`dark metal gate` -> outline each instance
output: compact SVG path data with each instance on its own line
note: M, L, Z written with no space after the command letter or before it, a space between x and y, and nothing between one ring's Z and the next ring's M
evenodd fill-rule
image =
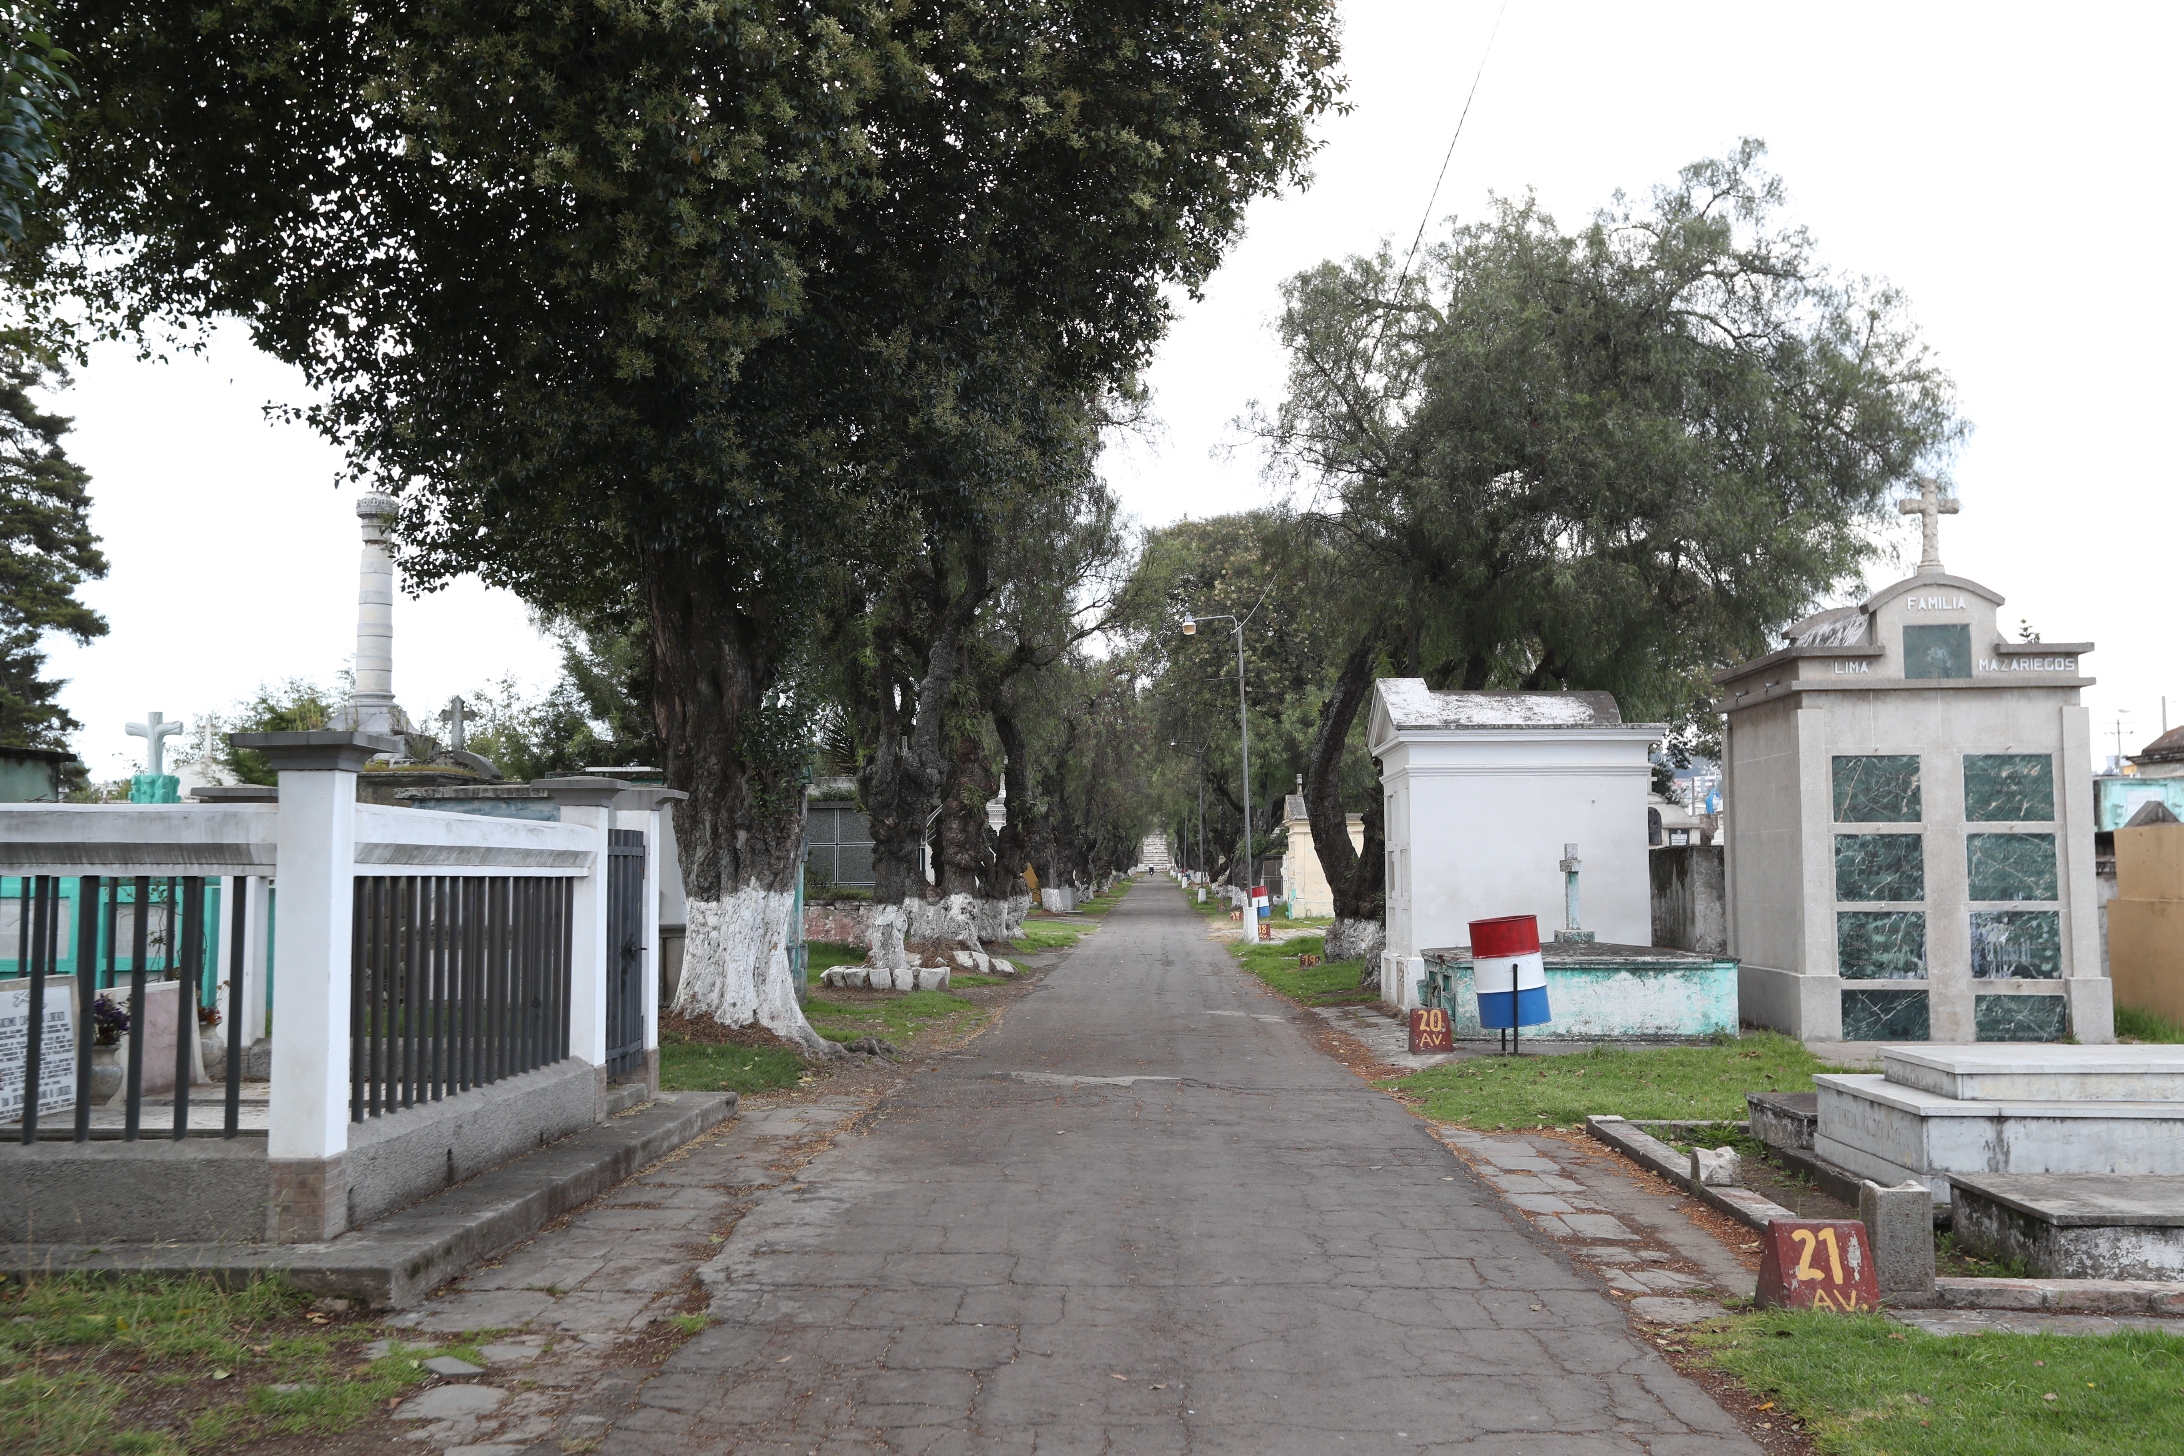
M643 1004L646 855L645 836L640 830L610 830L609 870L607 880L607 1065L610 1077L618 1077L642 1070L645 1008Z

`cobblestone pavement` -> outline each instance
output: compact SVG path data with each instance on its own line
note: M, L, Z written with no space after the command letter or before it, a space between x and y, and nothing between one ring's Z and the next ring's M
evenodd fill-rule
M1757 1452L1730 1417L1637 1336L1608 1285L1508 1204L1419 1121L1312 1045L1301 1014L1237 970L1171 886L1147 881L992 1031L906 1082L858 1127L757 1200L702 1272L715 1322L649 1377L600 1371L581 1432L564 1417L560 1433L613 1456L695 1453L1313 1453L1433 1449L1569 1455ZM573 1288L606 1316L632 1317L644 1276L618 1239L659 1229L651 1215L627 1225L538 1239L528 1281L621 1268L628 1288ZM679 1193L649 1177L656 1190L625 1204L672 1223ZM1507 1177L1548 1174L1497 1160L1526 1152L1466 1150ZM1626 1269L1633 1296L1668 1299L1640 1263ZM721 1182L701 1149L674 1176ZM1575 1235L1574 1242L1610 1249L1626 1241Z
M387 1323L402 1332L392 1338L423 1353L459 1332L501 1330L483 1349L487 1367L474 1381L438 1386L402 1403L391 1415L401 1437L461 1456L512 1456L525 1451L560 1453L590 1449L655 1372L658 1340L677 1338L676 1317L695 1318L706 1303L695 1272L716 1254L739 1212L770 1189L795 1187L798 1167L870 1106L870 1098L823 1098L746 1112L657 1163L591 1205ZM385 1430L362 1432L346 1449L386 1451Z

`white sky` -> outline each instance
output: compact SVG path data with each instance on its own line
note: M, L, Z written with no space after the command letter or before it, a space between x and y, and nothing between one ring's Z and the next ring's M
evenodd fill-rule
M1975 431L1955 473L1965 513L1942 523L1946 565L2005 594L2004 622L2026 619L2049 640L2093 640L2095 742L2132 751L2184 713L2184 659L2174 647L2174 593L2161 566L2184 544L2184 496L2162 422L2184 379L2171 341L2184 333L2176 269L2179 13L2171 7L1817 6L1510 3L1434 213L1476 216L1489 193L1533 189L1567 226L1622 188L1637 195L1687 162L1759 135L1829 264L1894 280L1951 374ZM150 709L193 718L287 675L331 679L352 654L357 532L350 494L330 489L339 459L303 428L265 424L261 404L302 398L296 377L228 333L206 360L143 366L119 351L100 354L58 406L78 419L70 449L89 469L113 575L85 592L114 630L91 648L54 647L69 709L89 725L77 747L99 777L126 772L142 749L121 727ZM1249 233L1198 303L1188 303L1150 375L1161 436L1114 451L1108 469L1128 508L1148 525L1265 502L1258 457L1229 425L1254 400L1278 399L1283 363L1270 328L1283 276L1416 230L1500 0L1353 0L1346 8L1352 115L1326 123L1314 189L1255 207ZM396 693L416 717L505 672L542 685L557 663L512 597L470 584L396 606ZM1899 529L1915 558L1916 520Z

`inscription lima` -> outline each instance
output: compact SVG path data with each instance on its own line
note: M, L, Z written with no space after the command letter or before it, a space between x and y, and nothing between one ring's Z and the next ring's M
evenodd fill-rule
M1835 660L1831 668L1835 675L1868 675L1870 671L1869 662L1862 660Z
M1907 598L1910 609L1916 611L1964 610L1968 604L1964 595L1938 594L1920 595L1914 594Z
M2078 660L2074 657L2011 657L1982 659L1979 664L1979 671L1991 673L2026 672L2076 672Z

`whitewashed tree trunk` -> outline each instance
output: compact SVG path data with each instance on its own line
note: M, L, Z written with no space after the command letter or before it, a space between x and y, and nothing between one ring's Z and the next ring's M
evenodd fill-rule
M873 968L893 971L907 969L908 963L905 943L909 920L909 910L905 902L874 904L869 924L867 964Z
M976 903L969 893L956 893L937 901L915 900L908 902L909 919L908 938L916 943L937 943L973 949L983 949L976 922Z
M1010 938L1010 901L1006 899L981 897L975 900L973 910L973 923L981 944Z
M1385 946L1385 931L1383 922L1376 920L1338 918L1325 937L1325 955L1332 960L1363 958L1375 966Z
M1028 892L1011 896L1005 903L1005 916L1002 938L1012 940L1022 932L1025 918L1033 904L1033 898Z
M835 1049L809 1025L798 1003L786 948L794 894L748 886L723 900L688 899L683 972L673 1007L680 1014L708 1017L730 1028L757 1024L817 1055L832 1056Z

